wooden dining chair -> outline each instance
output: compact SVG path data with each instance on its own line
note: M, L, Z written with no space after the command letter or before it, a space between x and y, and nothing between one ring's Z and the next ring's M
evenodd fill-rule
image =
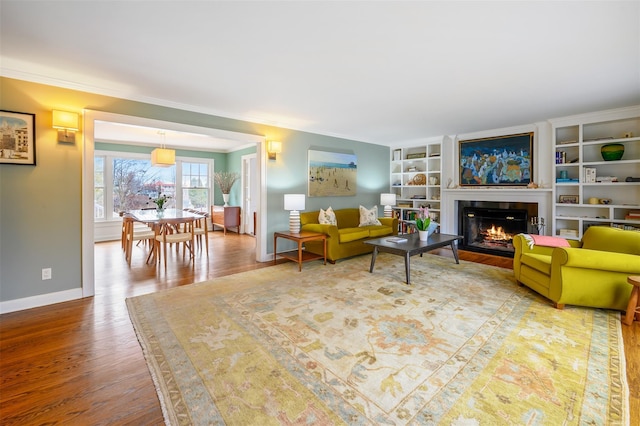
M200 215L201 217L195 219L194 224L194 229L193 231L197 244L199 250L202 251L202 241L204 237L207 258L209 257L208 232L208 214L194 209L184 209L184 211Z
M184 219L186 218L179 218L177 219L164 219L157 224L155 234L155 253L158 264L162 262L162 257L164 257L164 266L167 267L168 245L177 244L177 250L181 242L183 246L183 260L188 250L191 262L195 267L194 242L194 218Z
M156 235L154 231L145 225L135 226L139 223L126 214L123 217L123 240L125 255L128 264L130 265L131 261L133 246L133 242L137 240L137 245L142 241L146 242L150 250L153 250L155 242L154 240Z

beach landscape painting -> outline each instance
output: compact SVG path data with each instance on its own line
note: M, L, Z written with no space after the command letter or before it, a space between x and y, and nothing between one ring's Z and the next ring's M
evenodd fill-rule
M340 196L352 196L356 195L357 185L357 158L355 154L332 152L325 151L309 150L308 153L309 170L308 181L308 191L309 197Z

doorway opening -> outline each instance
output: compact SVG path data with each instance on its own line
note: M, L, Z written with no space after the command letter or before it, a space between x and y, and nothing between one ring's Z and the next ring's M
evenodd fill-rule
M143 134L150 131L153 135L151 142L140 135L140 142L131 145L157 145L157 129L163 129L177 134L181 132L233 141L236 147L243 149L250 146L256 146L258 171L254 174L258 177L256 200L259 206L262 198L263 185L262 181L264 165L264 136L232 132L177 123L89 110L84 110L84 131L82 181L82 289L83 297L95 295L94 213L95 214L94 160L95 142L102 140L114 141L113 136L107 136L96 134L96 128L105 123L113 123L122 127L132 128ZM258 234L256 248L256 260L264 258L263 250L266 254L266 237ZM211 150L210 143L207 150ZM262 219L258 217L258 223Z

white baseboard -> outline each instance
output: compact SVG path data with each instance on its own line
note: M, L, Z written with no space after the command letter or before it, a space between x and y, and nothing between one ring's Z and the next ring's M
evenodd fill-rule
M24 310L47 305L83 298L82 289L78 288L52 293L5 301L0 302L0 314Z

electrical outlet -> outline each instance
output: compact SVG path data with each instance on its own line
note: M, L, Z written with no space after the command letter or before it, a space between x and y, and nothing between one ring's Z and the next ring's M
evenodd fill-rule
M42 271L42 280L48 280L52 279L52 269L50 268L43 268Z

